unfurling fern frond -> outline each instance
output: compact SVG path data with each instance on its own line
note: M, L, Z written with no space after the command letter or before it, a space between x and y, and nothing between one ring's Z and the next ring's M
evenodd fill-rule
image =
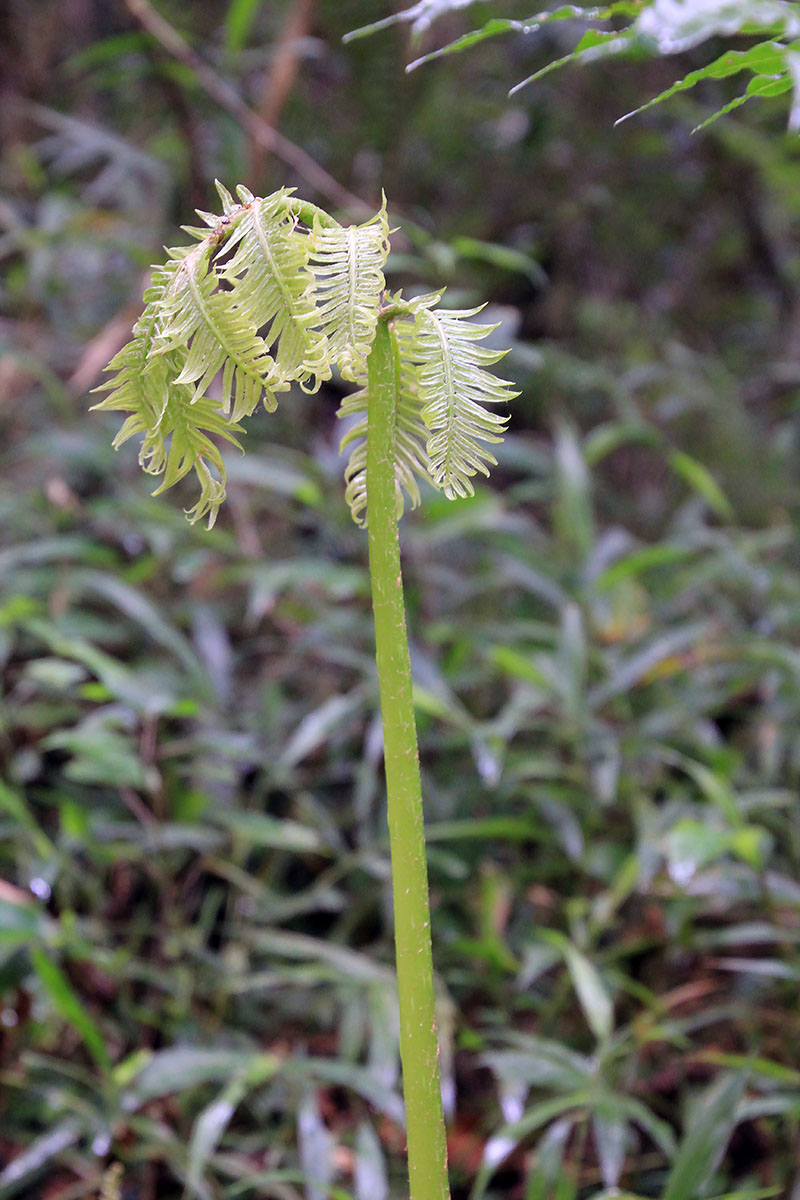
M330 359L338 363L343 379L353 382L361 380L366 369L366 360L375 334L381 297L385 286L383 268L389 251L385 197L380 213L361 226L324 226L316 219L313 230L311 255L317 290L318 320L328 340Z
M420 503L420 492L417 477L429 479L431 475L426 448L427 429L422 419L419 397L414 388L401 388L396 403L395 450L395 485L397 518L402 515L404 508L404 494L408 495L413 509ZM364 525L367 500L367 416L368 394L365 388L343 399L337 414L341 418L357 418L340 441L340 452L352 446L345 472L346 497L353 519L360 525Z
M216 375L221 371L222 408L236 423L241 417L251 415L262 398L267 409L271 412L276 406L273 387L276 378L274 361L265 342L257 333L255 325L241 309L232 304L230 295L217 290L217 276L210 268L210 247L203 243L187 252L183 250L173 251L179 257L172 284L164 295L163 329L158 354L189 346L185 361L175 384L194 384L196 401L206 395Z
M126 412L130 414L113 440L115 449L136 435L144 435L138 459L146 473L165 476L158 494L194 470L201 485L200 499L189 512L191 520L208 517L210 527L225 496L225 466L220 451L210 434L239 446L236 435L242 428L219 412L212 401L203 399L193 402L194 390L185 383L176 383L186 361L185 347L165 350L161 333L165 297L174 281L179 261L172 260L155 271L145 296L146 306L133 331L133 339L112 360L108 368L117 372L116 377L95 389L111 393L94 406L95 410ZM209 464L213 466L219 477L212 475Z
M201 496L188 515L213 521L224 496L225 468L216 438L239 445L240 419L251 415L262 399L268 411L276 407L275 393L297 384L313 392L337 364L345 379L363 384L379 321L387 323L394 362L394 470L398 517L407 495L414 507L420 500L418 477L428 478L450 498L473 493L472 477L496 461L486 445L499 442L507 419L485 407L513 399L512 385L487 371L503 354L478 344L495 328L468 320L481 309L450 311L439 309L440 292L410 300L385 295L383 270L389 246L385 202L376 216L361 226L343 227L319 209L284 189L262 200L240 186L237 200L218 184L224 215L197 212L207 228L186 228L199 244L170 250L167 265L156 270L131 342L110 363L116 377L100 388L110 394L95 408L129 413L113 444L141 435L140 461L146 471L163 476L159 493L194 471L201 484ZM339 416L356 418L341 444L351 452L345 474L347 499L355 521L363 524L367 501L367 410L372 401L365 389L343 401Z
M221 277L232 285L232 294L225 296L224 303L237 315L258 329L264 327L264 335L276 362L276 375L285 389L295 380L306 390L316 391L322 379L331 376L326 336L314 326L320 321L314 297L314 277L309 267L309 236L297 230L291 211L287 209L288 194L284 189L265 199L255 199L247 189L240 187L238 191L243 203L244 212L229 243L236 250L221 270Z
M107 398L93 406L95 410L126 411L139 414L146 427L155 426L159 421L167 401L169 382L181 369L173 363L169 364L164 356L156 356L155 351L159 347L164 298L173 281L179 262L172 260L163 266L154 267L150 284L144 294L145 308L134 326L131 340L117 353L106 369L117 372L115 378L104 383L94 390L111 392Z
M397 331L403 368L403 390L418 394L422 418L428 430L427 451L432 481L449 498L473 495L472 477L479 472L489 476L488 466L497 463L485 443L500 443L508 417L486 409L485 404L505 403L515 397L510 382L498 378L485 369L503 357L505 353L476 345L497 326L476 324L468 319L480 312L483 306L469 310L446 310L435 308L442 294L434 293L408 302L410 320L397 321Z

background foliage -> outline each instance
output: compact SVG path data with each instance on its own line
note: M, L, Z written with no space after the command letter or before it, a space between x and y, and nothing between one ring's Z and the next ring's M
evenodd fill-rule
M386 841L364 538L346 511L334 413L345 384L310 398L299 392L249 428L247 458L229 457L230 498L213 532L189 526L172 498L151 499L131 449L111 451L115 420L87 416L88 392L136 319L146 268L196 207L213 207L214 176L266 193L285 183L359 221L386 188L394 226L390 286L439 287L461 308L489 297L500 340L515 342L503 370L522 389L491 485L454 504L430 492L403 524L428 823L453 1194L574 1200L621 1191L646 1197L798 1195L798 1100L800 588L796 542L798 483L798 143L784 132L792 96L730 114L694 138L688 132L740 93L737 78L709 79L614 130L614 121L730 49L691 46L676 60L611 61L550 75L508 100L508 87L573 50L582 28L565 19L404 74L404 65L496 16L486 4L420 27L413 46L404 22L343 46L342 35L376 18L366 0L159 4L166 31L147 4L41 0L36 12L14 0L0 12L2 339L0 618L0 1196L75 1197L116 1190L128 1200L401 1196L403 1171ZM264 123L291 140L268 149Z

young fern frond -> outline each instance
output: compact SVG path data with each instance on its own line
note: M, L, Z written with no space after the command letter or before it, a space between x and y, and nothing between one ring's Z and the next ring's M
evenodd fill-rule
M316 327L320 316L314 298L314 276L309 267L309 235L299 231L287 204L288 194L284 189L265 199L255 199L247 189L240 187L237 191L242 199L243 214L227 246L235 248L232 256L220 269L220 277L233 287L224 302L239 316L256 328L265 328L264 335L276 362L275 374L282 390L295 380L304 390L316 391L322 379L330 377L330 359L326 336Z
M165 265L153 268L150 284L144 294L145 308L134 326L131 339L113 358L106 370L117 372L115 378L100 385L95 391L108 391L110 395L93 406L93 410L128 411L138 415L145 428L153 428L159 423L167 400L170 380L181 370L172 363L172 372L165 358L154 353L161 343L161 335L164 299L173 281L179 262L171 260Z
M500 443L508 418L486 409L485 404L504 403L514 398L511 382L497 378L485 369L503 357L505 353L476 345L497 326L476 324L468 319L481 311L482 306L469 310L446 310L435 308L442 293L433 293L408 303L410 320L398 321L397 329L403 372L403 391L417 392L422 408L421 416L428 430L427 449L432 481L450 499L474 494L472 478L478 472L489 475L488 467L497 462L484 443Z
M162 482L153 494L158 496L178 482L193 469L201 486L200 498L186 513L192 522L207 518L209 528L213 527L220 506L225 498L225 469L222 454L210 435L226 440L242 450L241 444L234 434L243 432L242 426L231 421L218 411L215 402L206 398L195 400L174 390L170 397L157 437L144 440L142 450L149 449L150 460L146 468L149 473L163 475ZM208 467L210 462L220 477L216 479Z
M186 359L174 383L195 385L194 398L198 400L206 395L214 379L221 370L222 410L235 422L252 414L262 397L269 412L277 407L273 389L275 381L275 363L255 325L242 310L234 305L229 294L219 291L216 273L210 267L210 245L202 243L186 252L182 249L171 252L179 258L173 281L164 297L163 330L158 354L175 348L188 347Z
M362 525L369 512L369 560L384 744L396 935L401 1054L405 1085L410 1192L414 1200L449 1200L445 1127L442 1113L420 775L397 524L406 493L414 506L420 501L418 476L428 477L450 497L471 494L473 476L495 461L485 444L500 441L506 419L484 406L512 399L511 385L485 370L503 355L478 344L493 328L469 321L479 310L439 311L440 292L410 301L384 295L383 267L388 249L385 205L373 221L345 230L320 210L282 191L262 200L240 187L240 204L220 186L224 216L198 213L209 229L188 229L199 244L170 251L168 265L156 271L131 343L114 358L110 368L117 372L98 408L129 413L114 445L143 434L140 460L146 471L163 476L159 493L195 470L202 491L189 519L207 516L211 526L224 495L224 464L215 438L235 443L239 418L251 415L262 396L268 409L275 407L275 392L297 384L314 391L337 362L345 378L368 385L341 405L340 416L357 418L341 444L352 449L345 473L347 499L355 520ZM220 375L221 399L208 394Z
M344 379L353 382L361 381L365 375L367 357L375 335L381 296L385 287L383 268L389 251L385 197L381 210L375 217L360 226L338 227L323 226L319 220L315 220L311 242L311 255L315 279L318 320L328 341L331 360L337 363Z
M430 479L430 471L426 447L427 430L422 418L419 397L413 389L401 387L397 397L395 416L395 479L396 511L398 520L404 510L404 493L410 499L412 508L416 508L420 502L420 491L417 478ZM344 398L337 413L338 418L358 417L340 441L340 451L352 446L345 472L345 497L354 520L360 525L365 524L367 497L367 422L368 394L366 388Z
M109 364L117 376L100 388L110 393L96 408L129 413L114 445L142 434L140 461L147 472L163 475L161 492L194 470L201 484L200 498L188 515L213 521L224 496L225 468L216 438L239 444L240 420L251 415L262 399L269 412L276 407L275 393L295 384L314 392L337 364L345 379L364 384L379 320L388 321L395 371L393 447L397 515L402 514L405 495L415 507L420 501L418 477L428 478L450 498L473 494L472 477L496 462L486 445L500 441L507 419L485 407L513 399L512 385L487 371L503 354L477 344L495 327L469 321L480 309L449 311L438 308L441 292L410 300L386 296L383 269L389 249L385 203L373 219L360 226L344 227L313 205L297 199L286 188L262 200L240 186L237 201L219 184L224 216L197 212L207 228L185 228L199 244L170 250L168 264L156 270L131 342ZM357 418L340 443L351 451L345 473L347 500L356 523L364 524L367 505L367 389L345 398L338 415Z
M186 361L185 347L179 346L170 351L164 349L162 331L165 296L173 283L179 260L174 259L154 271L150 287L145 293L146 306L133 331L133 339L114 358L108 366L117 376L95 390L111 393L94 406L94 410L130 413L112 443L116 449L133 436L143 435L138 461L147 473L165 476L157 494L194 470L201 487L200 499L188 513L192 520L208 517L210 527L225 496L225 466L219 448L210 435L223 439L241 448L235 435L242 428L218 411L218 405L207 399L193 401L194 391L188 384L176 382ZM208 467L210 462L220 477L215 478Z

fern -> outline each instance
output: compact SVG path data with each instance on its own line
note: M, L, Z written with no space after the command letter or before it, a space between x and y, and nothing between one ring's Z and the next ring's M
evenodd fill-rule
M354 383L363 378L367 357L375 334L381 295L385 286L383 268L388 252L388 228L384 198L382 209L371 221L359 226L329 228L315 220L312 239L312 254L319 322L328 340L330 357L338 363L343 378Z
M164 327L157 353L164 353L172 349L189 347L181 372L175 380L176 384L194 384L194 400L205 397L212 382L221 369L222 404L224 412L235 422L252 414L262 397L269 412L275 409L276 403L272 386L277 374L276 364L246 311L232 302L229 294L219 291L217 274L210 268L211 247L207 242L187 251L183 248L171 251L178 259L173 281L164 297Z
M434 308L442 293L434 293L409 302L409 312L412 319L398 322L398 335L403 366L402 391L404 395L419 397L422 420L428 430L427 453L432 481L449 498L473 495L472 477L479 472L489 476L488 467L497 461L484 444L500 442L508 418L486 409L485 405L506 402L514 398L510 383L491 374L485 368L497 362L506 353L476 345L497 326L476 324L467 319L481 311L481 307L468 310L445 310Z
M133 339L112 360L108 368L117 372L116 377L95 389L111 393L94 406L94 410L130 412L113 442L116 449L134 436L144 435L139 455L140 464L147 473L165 476L157 495L194 469L201 487L200 499L189 512L191 519L207 517L212 526L225 495L225 467L219 448L211 438L210 434L239 446L236 436L241 427L217 411L217 406L209 400L194 401L192 388L178 381L186 361L185 347L165 348L162 332L165 298L174 281L179 262L175 259L154 270L151 285L145 293L146 306L133 331ZM210 472L209 463L216 469L218 479Z
M266 337L276 360L276 375L282 388L287 388L295 380L306 390L316 391L322 379L330 376L330 363L326 336L314 327L320 321L314 297L314 277L309 267L309 237L298 230L286 204L288 193L282 190L265 199L255 199L247 189L241 187L237 190L243 201L244 215L229 243L236 251L221 271L221 277L233 286L232 294L223 300L236 315L257 328L267 327Z
M275 393L296 383L313 391L337 364L345 378L368 386L344 401L340 415L356 419L341 445L351 450L345 473L347 498L354 519L362 525L369 514L369 560L382 723L392 868L410 1193L414 1200L449 1200L445 1130L441 1097L421 787L397 525L406 493L414 506L420 499L418 476L428 477L450 497L471 494L473 476L495 461L485 445L499 441L506 419L485 406L511 399L510 384L485 370L503 355L478 344L493 328L469 321L479 310L439 311L440 292L409 301L384 295L383 268L389 246L385 204L371 222L349 229L283 190L262 200L239 187L240 204L221 186L222 217L200 212L206 227L186 230L199 244L170 251L170 262L156 274L132 341L110 364L116 379L103 387L111 393L96 407L129 413L114 445L141 433L140 460L147 471L162 475L161 492L194 470L202 490L189 518L207 517L211 526L224 495L224 464L215 438L236 442L240 418L251 415L262 396L268 409L275 408ZM209 394L219 374L221 399ZM117 1184L113 1177L104 1189L111 1200Z
M413 509L417 507L421 498L417 478L430 479L431 475L426 446L427 429L422 419L420 401L415 391L401 388L397 398L395 436L395 462L396 512L398 519L404 511L404 493L408 495ZM337 414L338 418L358 418L341 440L340 451L352 447L345 471L346 497L353 519L359 524L364 524L367 501L367 420L368 394L365 388L344 398Z
M706 80L726 78L746 71L752 75L744 91L699 123L695 133L754 98L772 98L792 92L788 124L789 132L800 131L800 73L796 64L800 46L800 9L794 0L613 0L606 4L588 6L565 3L522 20L490 15L484 25L428 52L407 65L407 72L442 56L467 50L485 41L514 32L529 36L555 21L615 22L612 30L587 29L571 52L549 62L513 87L509 96L569 62L590 63L606 57L638 59L651 54L668 55L683 53L715 38L736 36L759 37L760 43L741 51L727 50L617 120L617 124ZM414 37L449 10L468 6L469 0L420 0L415 5L345 34L345 41L364 36L396 22L409 22Z
M96 408L129 413L113 445L141 435L140 461L146 472L163 476L158 494L195 471L201 495L189 512L190 520L206 517L212 526L225 493L225 469L218 441L238 442L242 419L251 416L261 400L270 412L276 407L276 394L296 384L315 391L336 365L346 380L363 383L379 320L389 322L397 379L393 435L397 516L402 513L406 495L414 507L420 500L419 478L428 478L450 498L473 493L472 477L496 461L486 445L500 441L507 419L485 407L512 399L511 385L486 370L503 355L478 344L494 328L469 321L479 310L448 311L439 309L440 292L405 302L400 295L385 298L383 269L388 251L386 205L365 225L344 227L285 188L262 200L240 186L237 200L218 183L224 215L197 212L206 227L185 228L198 244L171 249L166 265L156 270L131 341L109 364L117 376L101 387L110 393ZM355 521L364 524L367 505L367 390L345 398L338 415L356 420L341 442L350 452L345 472L346 497Z

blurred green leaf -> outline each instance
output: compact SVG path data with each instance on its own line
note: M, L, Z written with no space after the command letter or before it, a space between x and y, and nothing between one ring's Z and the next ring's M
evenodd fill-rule
M207 1083L225 1083L233 1077L252 1078L263 1073L263 1079L279 1068L280 1060L270 1054L256 1054L243 1050L231 1050L184 1046L177 1046L150 1055L126 1087L122 1099L123 1108L127 1111L135 1111L152 1100Z
M578 1181L564 1170L563 1162L567 1151L567 1142L573 1132L575 1122L567 1116L553 1122L538 1140L535 1153L534 1163L527 1180L526 1200L574 1200L578 1191Z
M613 1002L596 966L570 941L556 930L542 930L540 935L558 949L563 956L580 1002L589 1025L598 1040L605 1040L610 1034L613 1027Z
M188 1194L202 1197L212 1194L203 1182L206 1165L214 1153L238 1106L252 1088L265 1082L275 1073L277 1066L276 1060L259 1055L248 1068L240 1070L224 1087L217 1097L202 1110L194 1125L189 1146L186 1186Z
M34 945L30 950L32 963L42 985L50 1001L58 1014L77 1030L100 1068L106 1075L110 1073L111 1063L102 1033L85 1006L72 987L67 977L43 949Z
M273 818L261 813L233 812L218 811L210 815L213 820L220 823L253 845L292 851L298 853L314 853L328 855L332 853L331 847L326 844L320 832L293 820Z
M81 1121L73 1115L56 1123L54 1127L36 1139L20 1154L11 1160L0 1172L0 1196L4 1199L17 1194L22 1188L27 1186L47 1165L79 1141L84 1131Z
M358 1127L356 1137L356 1157L354 1180L356 1200L389 1200L389 1185L385 1157L379 1140L371 1125L363 1120Z
M225 21L226 49L231 56L237 54L242 50L248 39L263 0L230 0Z
M668 1176L662 1200L696 1200L702 1193L727 1144L736 1122L736 1112L743 1095L747 1077L743 1071L720 1076L702 1096L696 1099L690 1110L691 1117Z
M713 512L723 520L730 520L733 515L731 505L719 485L705 466L696 459L682 451L675 450L669 454L668 461L673 470L699 495L706 501Z

